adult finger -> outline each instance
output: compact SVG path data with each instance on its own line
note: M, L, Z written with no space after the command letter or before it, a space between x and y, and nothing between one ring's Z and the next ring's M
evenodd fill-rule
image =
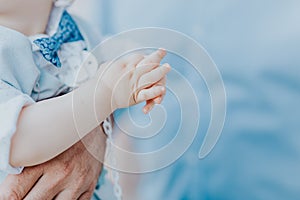
M23 199L33 186L39 179L42 175L42 168L38 167L31 167L29 168L25 168L21 174L15 175L8 175L5 180L1 183L0 188L0 194L4 194L13 197L14 195L14 199Z
M49 177L46 175L44 177L43 175L33 187L24 199L25 200L47 199L52 199L58 194L61 189L61 185L63 182L63 180L58 180L55 176Z
M68 189L61 191L55 198L55 200L64 200L68 199L73 200L77 200L81 195L85 193L85 192L74 191L69 189Z
M58 193L60 194L56 195L55 200L75 199L80 199L81 196L86 197L84 196L88 196L89 193L90 195L91 193L90 197L91 197L96 186L97 182L98 179L96 179L91 182L81 182L83 181L79 179L79 182L75 185L67 187L66 189ZM87 177L83 180L90 180L91 177ZM86 194L87 192L88 194Z
M94 190L89 190L91 191L88 191L82 194L78 199L79 200L90 200L92 197Z

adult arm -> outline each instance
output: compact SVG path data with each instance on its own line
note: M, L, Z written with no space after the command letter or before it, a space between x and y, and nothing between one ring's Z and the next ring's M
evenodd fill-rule
M105 142L106 138L101 129L98 127L80 141L67 150L51 160L39 165L25 168L21 174L15 175L9 175L0 186L0 199L7 200L12 199L19 200L23 199L27 200L40 199L54 199L55 196L57 200L70 199L90 199L96 185L102 166L101 162L103 159L105 148Z

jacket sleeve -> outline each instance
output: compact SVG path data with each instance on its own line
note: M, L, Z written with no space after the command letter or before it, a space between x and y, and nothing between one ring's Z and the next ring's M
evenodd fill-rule
M38 78L39 72L32 57L31 44L27 37L15 31L0 26L0 171L3 173L19 173L22 171L22 167L13 168L13 167L9 165L9 159L11 139L16 129L18 118L23 107L35 103L35 102L30 96Z

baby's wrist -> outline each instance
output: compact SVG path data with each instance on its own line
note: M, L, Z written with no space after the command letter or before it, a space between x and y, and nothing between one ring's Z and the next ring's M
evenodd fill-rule
M110 110L110 113L114 112L118 107L117 106L113 97L113 92L111 88L105 82L101 80L95 80L95 98L96 106L105 107Z

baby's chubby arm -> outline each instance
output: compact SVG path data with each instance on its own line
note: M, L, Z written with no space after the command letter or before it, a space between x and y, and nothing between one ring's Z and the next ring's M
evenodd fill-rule
M92 79L72 92L62 96L46 100L23 108L18 120L17 129L11 141L10 162L11 166L30 166L42 163L56 156L74 144L96 127L108 116L116 109L134 105L146 100L150 109L154 101L159 103L166 90L164 84L165 76L170 70L170 65L165 65L158 67L160 62L166 54L164 50L159 50L145 57L140 55L132 55L113 62L100 70L96 77Z

